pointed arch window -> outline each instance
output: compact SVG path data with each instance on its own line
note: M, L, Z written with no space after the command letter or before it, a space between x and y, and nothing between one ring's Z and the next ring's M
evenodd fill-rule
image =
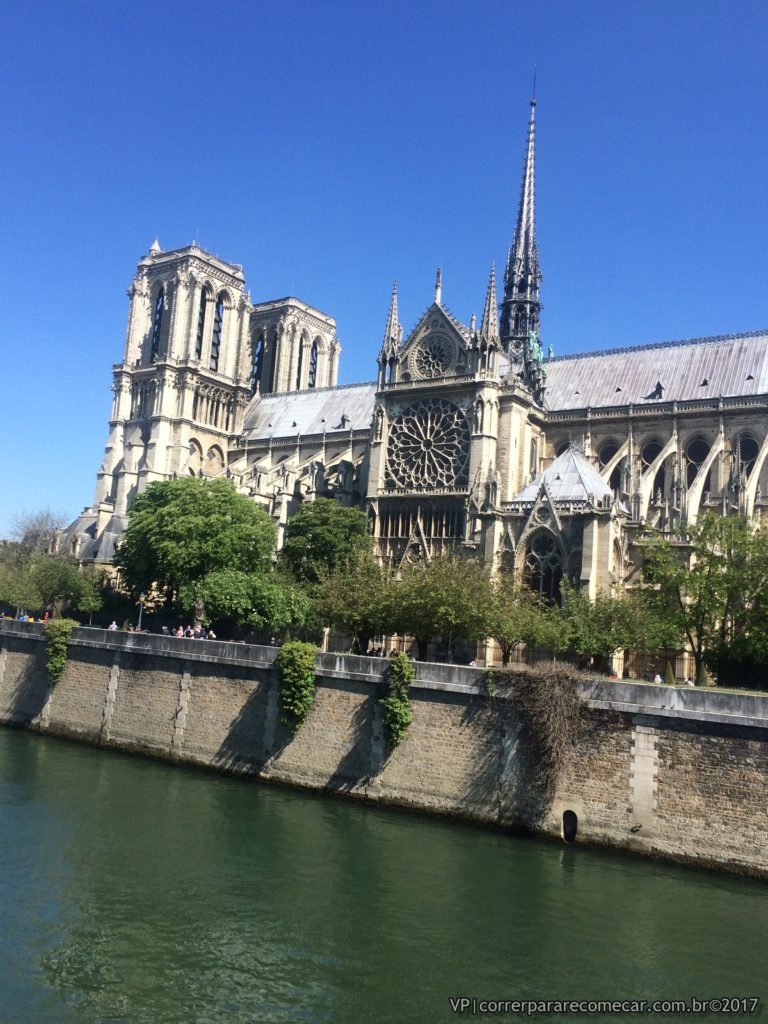
M223 328L224 312L224 295L220 293L216 299L216 304L214 314L214 321L209 364L209 370L218 371L220 358Z
M526 551L524 567L525 576L529 585L533 591L552 604L561 604L561 588L563 573L562 558L554 537L549 532L538 532L531 540Z
M263 335L260 335L253 344L252 359L251 382L251 394L255 393L261 382L264 367L265 347L265 340Z
M262 388L262 393L269 392L273 392L278 378L278 362L279 340L278 335L276 331L272 331L271 335L266 344L265 357L265 384Z
M304 338L302 337L299 342L299 347L297 371L295 386L297 390L301 390L301 381L304 358Z
M165 292L163 287L158 292L155 303L154 311L150 358L150 362L156 362L159 356L160 346L160 341L163 318L165 299Z
M208 288L203 288L201 294L197 328L195 352L195 358L199 360L202 356L207 309L210 298L210 292Z
M318 355L318 345L317 340L314 340L310 352L310 356L308 378L308 388L312 389L316 387L317 377Z

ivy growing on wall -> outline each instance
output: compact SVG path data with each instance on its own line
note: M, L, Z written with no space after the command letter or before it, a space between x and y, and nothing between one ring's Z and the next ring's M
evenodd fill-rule
M383 724L385 739L390 748L394 748L400 743L413 719L413 715L408 696L409 687L415 678L415 671L412 663L407 654L400 653L390 660L388 672L389 693L379 701L383 708Z
M62 674L68 658L68 644L74 627L78 625L75 620L65 618L47 621L44 626L44 630L47 640L47 658L46 667L52 684L56 683Z
M301 728L313 704L315 695L315 663L316 649L314 645L291 640L283 645L275 662L280 678L280 695L283 712L281 721L295 733Z

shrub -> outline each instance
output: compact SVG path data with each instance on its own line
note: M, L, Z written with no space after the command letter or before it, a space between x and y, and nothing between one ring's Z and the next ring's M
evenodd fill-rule
M383 708L383 726L386 742L392 750L400 743L413 719L413 715L408 696L408 688L415 678L414 667L407 654L400 653L390 660L388 672L389 693L379 701Z
M301 728L314 702L315 690L315 663L316 649L314 645L297 641L289 641L282 646L275 662L280 678L280 694L283 712L281 721L295 733Z
M56 683L62 674L68 658L68 643L74 627L79 624L74 620L66 618L45 622L44 629L47 640L47 660L46 667L52 684Z

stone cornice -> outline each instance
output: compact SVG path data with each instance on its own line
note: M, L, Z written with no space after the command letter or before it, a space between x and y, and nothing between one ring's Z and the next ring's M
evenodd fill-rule
M143 266L155 276L161 273L172 273L178 271L193 271L200 275L213 277L240 293L244 286L244 277L242 269L239 265L230 264L196 247L188 247L183 249L173 250L150 258Z
M294 317L300 322L314 327L326 333L334 333L336 329L336 322L334 318L294 297L287 297L281 299L253 304L251 310L251 320L254 326L258 326L262 320L268 319L273 320L276 314Z

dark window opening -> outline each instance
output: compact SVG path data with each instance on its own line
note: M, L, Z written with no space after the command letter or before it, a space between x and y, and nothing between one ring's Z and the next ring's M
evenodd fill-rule
M317 341L314 341L310 351L310 358L308 378L308 387L312 389L316 387L317 377L318 351Z
M160 341L164 308L164 289L161 288L157 296L155 304L151 345L150 362L155 362L159 356Z
M617 453L619 449L617 445L612 442L608 442L601 447L598 454L599 465L601 470L605 469L606 467Z
M222 338L224 311L224 304L223 295L218 295L216 302L209 368L214 371L218 371L220 357Z
M563 574L562 560L553 535L546 533L538 533L530 542L525 559L525 574L528 584L533 591L550 603L560 605L562 600L561 589Z
M644 468L650 467L661 452L662 450L662 445L656 441L650 441L642 448L641 457Z
M257 388L261 381L264 362L264 336L259 336L255 342L253 347L251 380L251 394L255 393Z
M736 442L736 448L738 468L748 478L754 466L758 453L758 445L755 439L748 435L741 435Z
M710 448L706 441L700 438L696 438L689 443L686 450L686 482L689 489L695 480L702 465L709 454Z
M195 353L195 358L200 359L202 355L207 305L210 297L207 289L203 289L200 299L200 305L197 329Z

